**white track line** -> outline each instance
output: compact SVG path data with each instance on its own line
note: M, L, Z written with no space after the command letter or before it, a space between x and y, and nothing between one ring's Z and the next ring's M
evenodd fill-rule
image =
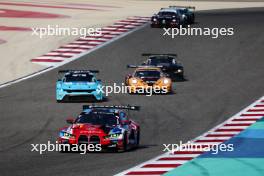
M46 59L59 60L59 61L63 60L63 62L55 63L49 63L43 62L42 61L42 65L48 66L48 67L44 69L26 76L7 82L0 85L0 89L14 84L40 75L47 72L57 68L66 64L82 57L96 50L120 39L146 26L149 18L147 18L144 23L141 24L141 26L136 26L132 29L119 35L110 35L112 34L105 35L98 37L99 42L100 41L104 41L106 42L100 44L100 45L95 46L77 45L67 44L63 46L61 46L57 49L53 50L62 51L81 51L82 53L74 55L74 56L70 58L50 57L41 56L33 59L41 58L39 59ZM119 25L115 23L113 25L121 27L125 25ZM89 38L89 39L96 40L96 38L90 37ZM40 63L41 63L41 62L37 62Z
M97 47L97 45L101 45L106 42L113 38L117 37L133 29L146 23L148 21L143 19L139 17L132 17L130 18L123 21L125 21L129 23L118 27L114 26L107 26L102 28L102 34L99 36L91 36L83 38L76 39L76 40L66 45L60 47L60 49L78 49L82 48L88 50ZM61 57L65 59L60 61L61 62L65 62L66 59L77 56L81 53L79 52L68 52L61 50L54 50L42 56L58 57ZM49 59L47 60L35 58L31 60L34 63L42 64L44 63L45 65L50 64L54 66L55 65L59 63L58 60Z
M256 101L224 122L213 128L207 132L196 138L191 141L192 144L205 146L208 145L221 144L221 143L230 139L242 131L247 128L252 124L256 122L256 120L263 117L259 115L253 116L245 116L245 114L253 114L248 112L248 110L253 109L257 105L262 105L264 101L264 97L262 97ZM116 176L123 176L129 174L129 175L133 174L134 176L143 175L145 176L150 175L157 173L156 175L161 175L171 170L170 166L174 166L170 164L183 164L189 161L191 161L187 159L192 159L200 155L201 154L193 154L193 152L181 154L181 150L180 152L176 152L176 154L167 152L152 159L122 172L115 175ZM151 166L151 169L146 170L144 166ZM230 130L240 130L238 131L228 131ZM167 159L172 157L174 160ZM225 131L217 131L220 129ZM163 158L167 160L159 160ZM260 113L253 113L256 114L262 114ZM233 126L227 126L229 125L235 125ZM164 167L170 167L165 169ZM244 119L247 121L242 121ZM185 160L186 156L187 160Z

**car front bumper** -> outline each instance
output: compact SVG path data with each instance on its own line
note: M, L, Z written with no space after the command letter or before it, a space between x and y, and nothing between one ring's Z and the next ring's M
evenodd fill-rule
M94 98L99 101L103 99L103 95L102 92L96 90L92 91L87 90L87 92L83 91L82 92L78 91L71 90L69 93L69 91L61 90L57 90L56 95L56 99L58 100L62 100L66 97L84 97L82 96L90 97Z

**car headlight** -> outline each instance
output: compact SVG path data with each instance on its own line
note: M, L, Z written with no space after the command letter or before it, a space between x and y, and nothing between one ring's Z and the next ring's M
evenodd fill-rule
M111 139L112 138L118 138L121 134L122 133L119 133L115 134L111 134L109 135Z
M102 92L103 94L103 90L102 86L97 86L96 90L98 93Z
M70 133L64 132L60 132L60 137L72 138L76 138L74 137L76 136Z
M172 22L176 22L176 19L173 19Z
M137 79L132 79L132 81L130 81L134 84L136 84L138 82Z
M155 22L158 20L155 18L152 20Z
M168 79L164 79L163 82L164 84L168 84L169 82L169 80Z
M117 133L113 134L108 134L110 135L103 137L106 139L110 139L108 138L113 139L119 139L117 138L121 137L122 133Z
M180 73L184 70L179 69L176 71Z

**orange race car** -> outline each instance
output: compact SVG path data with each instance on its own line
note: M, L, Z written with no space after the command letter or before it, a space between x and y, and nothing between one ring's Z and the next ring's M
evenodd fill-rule
M143 66L129 65L126 67L131 68L136 68L132 75L130 74L126 76L125 81L126 87L127 85L129 89L129 93L145 93L166 94L172 92L172 82L170 78L163 72L162 72L161 68L153 66Z

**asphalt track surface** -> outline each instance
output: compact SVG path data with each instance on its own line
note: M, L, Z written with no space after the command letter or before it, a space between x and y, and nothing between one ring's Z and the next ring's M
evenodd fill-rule
M64 153L52 152L42 155L31 151L31 144L42 143L47 143L48 140L55 141L58 134L58 129L66 125L65 118L78 116L83 103L74 103L56 104L55 99L55 85L58 69L13 85L0 90L0 170L1 176L10 175L93 175L112 175L149 159L162 153L162 143L179 143L180 140L187 141L214 127L258 98L263 95L264 85L264 58L264 32L264 7L255 9L211 11L200 12L197 16L197 22L196 27L234 27L236 35L214 39L207 37L177 37L173 39L162 36L163 29L152 29L148 26L141 29L117 41L60 68L61 69L97 69L101 70L99 78L111 83L115 82L120 83L124 80L124 76L130 71L125 68L127 64L135 64L140 63L144 60L140 55L145 52L177 53L185 67L187 80L182 82L176 82L174 86L176 93L171 95L158 95L150 97L135 95L129 95L119 94L110 96L108 101L102 104L134 104L142 106L142 111L133 114L133 119L141 124L141 145L139 149L124 153L91 153L84 155L73 153Z

